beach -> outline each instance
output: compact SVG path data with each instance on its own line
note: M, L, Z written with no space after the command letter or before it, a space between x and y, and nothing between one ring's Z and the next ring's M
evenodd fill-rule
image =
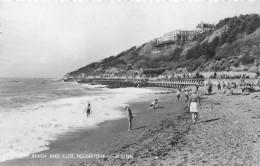
M173 97L173 93L168 93L169 91L165 90L156 90L154 93L149 94L145 94L138 99L135 99L131 102L129 104L131 108L134 115L133 126L133 130L129 132L127 131L128 127L128 123L125 118L117 120L108 121L100 124L94 129L88 129L79 131L66 136L63 136L59 139L51 143L48 150L37 153L34 156L30 155L29 158L25 158L12 160L1 163L1 164L6 165L67 165L73 162L78 162L82 160L81 157L85 154L94 154L105 155L109 154L112 150L119 149L123 146L134 142L141 138L145 131L149 129L149 125L153 123L154 120L158 119L156 114L160 115L160 112L156 112L153 110L146 110L156 96L160 102L169 102ZM50 158L50 154L55 154L61 156L58 158ZM170 104L175 104L170 101L169 105ZM41 159L39 155L44 156ZM164 103L162 107L166 107ZM158 94L154 94L158 91ZM158 110L164 110L162 108Z
M0 152L0 166L260 166L260 9L260 0L242 0L238 3L234 0L193 0L154 0L150 1L130 0L35 0L9 0L0 3Z
M214 87L212 95L203 95L202 106L198 123L196 125L192 125L189 114L181 107L176 118L170 110L166 113L168 115L162 119L158 119L157 124L150 129L144 131L143 137L133 144L127 146L115 151L113 154L132 154L134 158L128 159L117 159L111 158L103 160L97 160L93 163L105 165L163 165L260 165L259 151L260 153L259 139L260 135L259 130L260 125L259 121L260 117L259 108L259 92L255 92L245 96L241 95L240 89L235 91L236 95L228 96L224 95ZM70 164L73 165L92 165L90 162L86 161L78 164ZM206 93L206 88L202 88L202 93Z
M212 95L203 95L202 106L198 123L196 125L192 125L190 117L184 108L185 104L182 105L178 113L173 116L173 112L164 112L159 115L166 114L163 118L158 120L151 129L146 129L140 139L134 143L114 151L112 154L132 154L134 158L128 159L121 159L110 158L102 160L97 160L87 161L71 164L72 165L90 165L94 164L109 165L192 165L260 165L259 150L259 129L260 125L259 121L260 117L259 108L259 92L255 92L245 96L241 95L240 90L236 90L237 95L228 96L224 95L214 87ZM201 92L203 93L207 92L205 86Z
M199 91L202 95L202 107L200 111L198 122L193 126L190 115L186 108L187 104L182 93L180 102L175 104L175 94L173 93L156 93L147 94L128 103L134 114L133 125L133 130L127 131L128 127L127 118L109 121L102 123L95 129L78 132L58 140L50 144L49 150L38 153L41 154L46 154L47 158L35 158L19 159L3 162L2 165L67 165L71 166L96 165L259 165L260 161L260 144L259 140L260 136L260 125L259 100L260 92L256 92L244 96L240 94L242 90L236 89L234 95L226 96L214 86L212 95L206 95L206 87L201 87ZM156 97L159 101L160 109L146 110L150 104ZM54 154L58 158L50 158L50 154Z

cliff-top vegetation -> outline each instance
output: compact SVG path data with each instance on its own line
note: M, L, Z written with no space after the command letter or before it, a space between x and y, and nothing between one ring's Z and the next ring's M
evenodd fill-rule
M100 61L89 64L81 68L67 74L67 76L72 76L74 77L90 75L98 75L125 74L131 70L138 70L141 68L147 69L160 68L167 68L173 71L187 71L191 72L210 71L231 71L246 71L259 72L260 52L260 16L257 14L247 14L224 19L219 21L213 29L194 36L192 40L185 43L177 42L170 45L160 47L160 48L153 47L153 41L150 41L138 47L134 46L127 50L122 52L115 56L111 56Z

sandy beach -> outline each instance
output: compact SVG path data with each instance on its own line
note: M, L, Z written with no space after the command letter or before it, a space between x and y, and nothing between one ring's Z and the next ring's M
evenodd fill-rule
M37 158L18 159L1 163L1 165L67 165L71 166L98 165L260 165L260 144L259 140L260 136L260 115L259 111L260 105L259 100L260 92L255 92L245 96L241 95L241 90L236 90L234 95L228 97L214 87L212 95L206 95L206 87L201 87L200 92L203 96L198 124L193 125L189 114L186 109L187 105L184 98L184 94L181 95L181 99L179 103L175 103L175 93L155 94L151 94L131 102L129 104L135 116L133 122L133 130L129 132L127 130L128 125L126 119L115 120L100 124L98 128L91 130L81 131L54 142L50 146L50 150L39 153L48 155L44 159ZM148 105L156 98L160 101L160 109L152 110L147 110ZM50 158L50 154L59 154L59 158Z
M217 91L214 86L213 95L203 95L202 106L198 123L192 126L189 114L183 109L185 106L184 102L177 113L173 114L170 110L164 109L160 115L165 114L164 119L159 119L151 129L146 129L141 139L134 143L113 152L111 154L132 154L133 158L127 160L120 158L121 159L110 158L102 160L96 160L92 163L87 161L79 163L75 163L70 165L92 165L93 163L105 165L260 165L259 150L259 136L260 138L259 129L260 125L259 121L260 117L259 108L259 99L260 93L256 92L246 96L241 95L240 90L236 90L236 95L230 96L223 95L221 91ZM205 93L207 88L202 88L200 93Z

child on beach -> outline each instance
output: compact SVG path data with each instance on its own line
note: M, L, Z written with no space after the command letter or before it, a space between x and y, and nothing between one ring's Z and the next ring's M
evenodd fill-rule
M86 114L88 118L92 112L91 108L91 104L89 102L88 105L84 110L83 112L84 114L86 110Z
M179 102L181 89L178 89L176 93L176 102Z
M191 111L192 116L192 120L193 124L195 124L198 117L198 115L199 107L201 106L200 99L199 95L198 95L196 90L193 90L193 94L190 96L189 100L188 104L189 102L189 106L188 106L190 113Z
M155 99L151 104L148 109L148 110L151 109L156 109L157 108L158 110L159 106L159 103L157 99Z
M129 124L129 128L128 130L129 132L132 128L132 121L133 117L131 109L126 105L125 104L124 108L126 111Z

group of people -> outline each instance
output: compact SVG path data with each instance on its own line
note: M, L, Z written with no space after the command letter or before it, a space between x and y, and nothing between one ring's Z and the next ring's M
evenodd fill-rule
M177 89L176 94L176 98L175 102L179 102L180 98L181 89ZM188 102L189 98L189 90L185 90L185 94L186 102ZM195 91L197 89L196 87Z
M201 106L200 97L200 95L196 92L198 92L198 88L196 85L192 90L192 92L189 91L191 90L185 90L185 94L186 102L188 102L188 107L190 114L191 112L192 123L195 124L196 124L198 117L198 112ZM124 108L126 111L129 124L129 128L128 130L129 132L132 128L132 122L133 116L131 110L129 106L125 105ZM149 105L148 110L151 109L156 109L160 108L158 99L156 99ZM176 92L176 102L179 102L180 98L181 89L178 89Z
M195 124L198 118L198 112L200 108L201 104L200 100L200 96L198 93L199 85L197 83L193 88L191 93L190 90L186 90L184 91L186 102L188 102L188 108L191 114L193 124ZM218 90L223 90L223 93L228 95L233 93L233 88L236 88L237 86L238 85L234 82L229 82L225 83L224 80L221 87L221 83L218 81L216 85ZM132 123L133 115L131 110L129 106L127 105L126 104L123 108L125 109L127 116L127 118L129 123L129 127L128 131L130 131L132 128ZM148 109L156 109L160 108L158 99L156 99L149 105ZM87 117L91 117L90 116L92 113L91 105L89 102L88 105L84 110L83 113L87 112L86 113ZM208 94L212 93L213 84L210 80L206 85L207 86ZM179 102L181 94L181 89L177 89L176 94L176 98L175 102Z
M186 102L188 102L188 106L189 110L190 111L192 116L192 120L193 124L195 124L198 117L198 112L200 105L200 98L198 94L197 95L198 88L196 87L191 91L193 92L189 93L189 90L185 90L185 94ZM128 131L132 130L132 125L133 115L131 110L129 106L128 105L124 105L123 108L125 109L129 125L129 127ZM147 110L152 109L159 109L159 103L158 99L155 99L150 105ZM86 113L87 117L91 117L90 116L92 113L91 105L89 102L88 105L84 110L83 113ZM176 93L176 102L179 102L180 98L181 89L178 89Z
M235 75L221 74L223 75L218 75L217 78L225 78L238 79L243 78L241 79L245 78L249 78L249 75L243 74L244 75L240 74Z
M129 106L125 105L123 108L126 110L127 116L129 123L129 130L128 128L129 132L132 128L132 123L133 115L131 109L130 110ZM84 109L83 114L85 114L85 112L88 119L92 113L91 105L89 101L88 104L88 106ZM155 108L159 108L158 102L157 98L153 103L153 106L152 106L155 110Z
M197 92L198 92L198 88L196 85L192 90L192 92L189 91L191 90L185 90L185 94L186 102L188 102L188 110L190 111L192 119L193 124L195 124L198 118L198 112L200 108L201 104L200 101L200 97ZM180 98L180 95L181 89L178 89L176 93L176 102L179 102Z

